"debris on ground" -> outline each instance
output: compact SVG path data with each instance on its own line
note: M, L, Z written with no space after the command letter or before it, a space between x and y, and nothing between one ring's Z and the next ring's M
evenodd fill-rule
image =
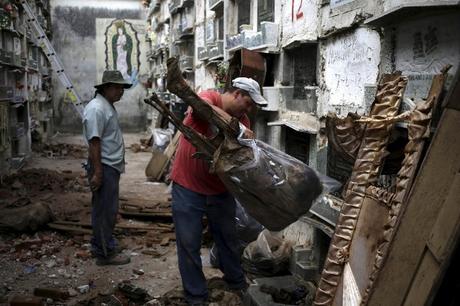
M312 300L314 292L310 293L305 286L300 285L293 290L279 289L275 287L267 285L263 285L259 288L261 292L269 294L272 298L275 303L286 305L311 305Z
M175 237L171 211L171 201L166 192L166 184L145 182L144 169L152 154L139 152L135 156L131 149L127 151L127 173L123 175L120 185L120 214L117 219L115 233L122 253L131 257L131 263L125 266L113 267L100 267L96 265L91 250L91 196L85 171L80 168L80 161L75 160L70 151L62 150L70 146L57 146L52 149L53 153L48 156L34 155L25 168L1 179L0 184L0 223L3 215L10 221L18 222L27 215L33 214L35 222L39 213L32 209L37 205L49 208L55 218L42 222L46 226L40 227L30 224L20 229L28 228L23 234L6 227L0 233L0 304L6 304L11 300L19 302L29 301L49 305L157 305L162 295L171 289L180 285L180 278L175 251ZM127 281L135 288L143 289L148 295L136 301L135 295L143 296L140 289L128 290ZM214 269L205 267L205 275L220 273ZM3 213L8 210L15 210L14 217Z
M149 138L142 138L140 139L140 143L134 143L129 146L128 149L135 153L142 152L151 152L152 150L153 140L153 136Z
M248 244L248 245L244 250L241 260L242 260L242 266L244 270L251 278L260 277L265 277L288 274L289 259L291 254L292 244L269 231L265 229L261 232L256 240Z
M65 300L69 298L70 296L69 292L66 290L62 290L54 288L35 288L33 292L34 296L48 298L55 300Z
M48 268L52 268L61 263L64 263L64 260L58 260L52 257L56 253L60 250L65 243L66 238L53 232L47 232L43 231L30 236L25 234L19 235L10 234L10 237L3 237L0 240L0 258L4 261L9 259L24 263L24 273L28 274L36 272L38 266L45 266Z
M86 146L73 144L57 143L45 143L40 150L41 155L48 158L66 158L70 157L78 159L86 159L88 155L88 150Z
M126 198L120 198L120 206L119 213L124 216L133 217L163 217L171 219L172 218L171 201L151 201L149 202Z
M77 173L70 171L64 171L60 172L46 169L30 169L21 171L6 177L2 181L0 185L0 197L1 195L0 205L5 204L8 206L21 206L21 204L28 204L25 198L31 198L46 193L56 193L54 194L69 192L85 192L89 191L87 180L84 173Z
M208 280L208 301L210 306L224 305L227 306L238 306L242 305L241 299L237 292L233 291L229 289L225 281L221 278L212 278ZM185 300L184 296L183 291L180 287L176 287L166 293L156 300L157 304L152 305L178 306L184 306L188 305Z
M48 204L40 203L36 203L15 208L4 208L0 209L0 231L28 232L34 232L43 227L54 219L54 217L50 208Z

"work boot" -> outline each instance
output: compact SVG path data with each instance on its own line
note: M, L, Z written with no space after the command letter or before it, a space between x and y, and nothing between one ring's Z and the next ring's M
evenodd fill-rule
M207 306L210 304L207 302L196 302L192 303L188 303L189 306Z
M127 256L123 254L116 254L112 256L107 258L99 257L96 260L96 265L100 266L111 265L124 265L130 263L130 258Z
M125 248L124 246L118 245L113 249L112 249L109 256L113 256L118 254L122 252ZM91 250L91 254L93 258L97 258L99 256L97 252L93 249Z
M242 289L232 290L229 291L235 294L240 298L241 302L244 302L246 298L247 294L247 289L245 288Z

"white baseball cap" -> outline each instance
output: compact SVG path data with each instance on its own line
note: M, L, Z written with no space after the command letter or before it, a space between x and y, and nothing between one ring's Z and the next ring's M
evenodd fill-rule
M233 78L232 85L234 88L238 88L244 90L248 92L251 98L254 102L260 106L265 106L269 105L265 98L261 95L260 88L259 84L254 79L245 77L239 77L234 79Z

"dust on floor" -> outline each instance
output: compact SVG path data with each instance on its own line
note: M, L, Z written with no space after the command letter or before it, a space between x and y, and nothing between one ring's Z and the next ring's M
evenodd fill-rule
M84 144L80 136L61 135L53 139L53 144L46 146L46 152L35 153L22 171L1 181L0 188L0 210L17 209L40 203L50 207L53 215L52 225L59 230L45 226L36 231L30 230L26 233L17 233L5 227L0 235L0 303L5 303L14 296L32 296L35 288L50 288L71 294L62 304L48 299L48 305L117 305L116 299L123 305L129 302L133 305L143 305L146 299L153 299L151 306L160 301L164 304L182 304L180 275L178 269L174 237L174 230L170 214L155 214L155 212L169 210L170 195L165 184L146 181L144 170L151 157L151 152L137 149L139 140L147 135L127 134L125 138L126 147L137 148L126 152L126 173L122 175L120 183L120 206L124 212L120 214L116 229L117 237L125 248L123 252L131 257L131 263L124 266L98 267L89 253L91 199L84 170L80 166L85 161ZM202 254L205 276L209 278L221 276L221 272L210 267L208 250L203 247ZM215 305L228 305L228 294L214 293ZM151 214L141 219L133 218L132 210L143 209ZM137 301L139 292L147 294ZM219 302L219 296L227 300Z

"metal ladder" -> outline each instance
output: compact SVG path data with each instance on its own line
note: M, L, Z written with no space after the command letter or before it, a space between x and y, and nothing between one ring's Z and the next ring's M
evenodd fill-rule
M83 110L84 106L81 99L75 90L71 81L69 77L65 72L62 64L53 47L47 37L43 29L39 23L34 13L26 0L21 0L21 3L28 17L27 22L30 26L35 32L37 40L39 45L43 50L44 53L51 64L53 69L58 76L60 81L65 87L67 91L66 96L71 102L74 108L81 117L83 116Z

